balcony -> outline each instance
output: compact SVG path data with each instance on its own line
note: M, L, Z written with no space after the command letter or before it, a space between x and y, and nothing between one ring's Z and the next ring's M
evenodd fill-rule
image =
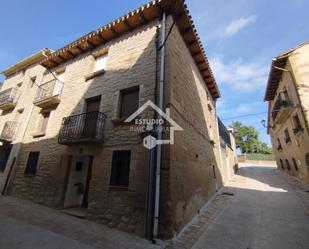
M18 88L14 87L15 88L10 88L5 90L1 92L0 93L0 109L3 110L9 110L15 108L16 105L20 94L20 90Z
M60 97L63 86L63 83L55 79L52 80L47 82L40 85L37 91L34 101L34 105L43 108L49 107L60 103Z
M63 119L59 134L58 141L59 144L68 145L80 144L93 143L103 143L103 134L105 119L105 115L100 112L89 112L81 114L67 117Z
M9 143L14 141L17 133L18 127L18 122L14 121L6 121L5 124L0 136L0 141L5 142L9 142Z
M272 118L276 124L280 124L284 123L287 118L289 117L293 110L293 106L291 102L287 97L287 95L286 94L284 98L283 99L280 95L277 99L274 105L272 113Z

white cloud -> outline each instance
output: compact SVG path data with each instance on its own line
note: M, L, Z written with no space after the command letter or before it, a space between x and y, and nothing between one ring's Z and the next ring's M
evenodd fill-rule
M243 62L242 59L237 59L226 63L219 57L215 57L210 60L210 64L214 72L215 77L219 85L223 84L227 85L236 90L239 90L245 92L251 92L265 87L267 80L269 68L268 67L258 63L253 63Z
M228 24L225 29L223 33L224 38L225 37L229 37L232 36L236 34L241 30L254 23L255 23L256 19L257 19L255 15L254 15L247 17L243 17L236 19L235 19Z

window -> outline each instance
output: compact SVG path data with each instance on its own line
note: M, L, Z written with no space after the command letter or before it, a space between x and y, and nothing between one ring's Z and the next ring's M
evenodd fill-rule
M280 159L280 165L282 169L284 169L284 165L282 159Z
M105 55L102 55L98 57L96 57L95 67L94 72L95 72L99 71L104 70L106 69L107 55L108 54L103 54Z
M288 159L285 159L285 160L287 167L288 171L292 170L291 169Z
M296 114L297 115L293 116L293 126L294 126L293 130L294 134L295 134L303 130L301 124L300 120L298 115Z
M295 170L298 171L299 170L298 165L295 159L294 158L292 159L294 166Z
M43 112L42 115L42 121L40 129L40 133L45 133L47 128L48 123L50 115L50 112Z
M30 84L29 85L31 89L34 85L35 83L36 85L36 76L34 76L30 78Z
M111 175L110 184L111 186L115 186L128 187L129 181L130 161L131 155L131 151L115 151L113 152L112 165Z
M306 153L305 158L306 165L309 169L309 153Z
M36 175L36 170L39 156L39 152L30 152L28 158L25 170L25 175Z
M120 101L121 101L120 105L119 118L126 118L128 117L138 109L139 105L139 88L133 88L135 89L125 90L121 91Z
M213 176L215 180L216 178L216 172L214 164L212 167L213 171Z
M278 137L277 141L278 143L277 149L278 151L282 150L282 147L280 139Z
M291 140L288 129L285 129L284 131L285 139L286 144L287 143L291 142Z

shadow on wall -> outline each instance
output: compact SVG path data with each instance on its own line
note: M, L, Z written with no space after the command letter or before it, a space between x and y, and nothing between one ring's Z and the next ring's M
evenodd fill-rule
M155 45L156 29L155 25L147 25L147 26L119 38L108 44L109 48L106 73L86 82L84 78L94 66L94 61L88 53L73 60L67 66L64 79L64 86L61 97L61 101L55 110L51 113L45 137L33 138L33 132L36 128L41 109L36 106L26 133L25 141L22 148L11 190L12 195L20 197L49 206L63 207L66 192L70 169L71 156L92 156L93 158L89 187L88 202L88 218L104 223L111 227L116 227L122 230L143 235L145 201L147 158L148 151L141 145L142 137L134 131L130 131L130 126L117 121L117 112L120 91L132 87L139 86L139 106L149 100L155 101L154 97L156 86L156 54ZM101 94L100 111L106 115L102 144L82 144L67 146L58 144L58 135L63 117L83 113L86 109L86 99L96 97ZM114 150L132 150L128 188L111 188L110 181L112 154ZM24 173L29 153L35 151L40 152L36 176L25 176ZM153 117L154 111L148 110L139 117Z
M35 106L26 134L16 169L16 173L10 191L13 195L46 205L60 208L64 206L72 161L72 156L92 156L92 163L86 203L88 218L125 231L143 235L144 231L146 182L147 178L147 161L148 151L141 145L142 137L134 132L130 131L130 126L117 121L120 90L139 86L139 106L150 100L155 102L156 84L156 27L150 24L109 43L107 66L105 74L87 81L83 78L93 70L94 62L89 53L79 57L67 63L61 100L56 109L51 114L45 137L33 138L32 132L37 129L37 123L41 109ZM176 50L170 51L171 55L177 57L168 61L168 76L166 88L170 87L171 91L165 93L165 105L171 108L171 116L185 131L175 133L175 145L163 145L160 210L160 236L169 239L185 225L223 184L218 153L219 140L213 145L210 141L211 136L208 121L212 123L214 137L217 141L216 120L208 120L215 115L205 116L204 111L207 107L206 86L183 42L169 40L169 43L177 44ZM86 99L96 97L101 94L100 109L106 116L102 144L82 144L67 146L58 144L58 135L63 117L84 113L86 109ZM114 150L131 150L131 161L128 188L112 188L110 184L112 155ZM36 176L24 176L27 159L30 152L40 152ZM147 110L139 118L152 118L155 114L153 110ZM190 57L190 67L184 66L188 61ZM165 137L171 135L166 132Z
M177 233L198 213L200 209L211 196L221 187L223 183L219 161L218 149L219 143L217 139L216 121L214 113L215 109L208 111L208 101L206 85L204 81L201 77L195 63L186 47L177 27L175 26L169 37L167 44L167 60L166 65L167 73L167 86L170 90L165 97L166 107L169 107L172 119L185 130L184 131L175 133L175 144L165 148L163 154L161 189L162 196L160 202L160 234L162 238L171 238ZM213 137L215 140L215 145L211 144L210 123L212 126ZM169 19L168 26L172 24L171 19Z

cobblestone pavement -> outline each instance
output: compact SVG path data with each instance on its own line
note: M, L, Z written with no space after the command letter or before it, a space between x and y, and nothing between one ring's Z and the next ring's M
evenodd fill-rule
M216 249L309 249L309 219L308 215L309 211L309 185L302 183L297 179L278 170L273 166L253 165L243 164L240 168L239 172L223 191L232 192L235 196L218 195L209 203L192 224L187 227L183 232L168 245L168 248Z
M303 183L297 179L282 172L271 166L257 166L242 164L239 173L201 209L199 215L192 220L177 237L170 241L164 242L159 245L153 245L148 241L133 235L121 232L96 223L70 216L56 210L12 197L0 197L0 249L52 249L56 248L67 249L89 249L102 248L106 249L125 248L173 248L182 249L186 248L201 249L282 249L309 249L309 185Z
M92 249L96 248L113 249L123 248L130 249L159 248L148 241L133 235L112 229L105 226L64 214L59 211L23 200L12 197L0 197L0 249L53 249L57 248L66 249Z

